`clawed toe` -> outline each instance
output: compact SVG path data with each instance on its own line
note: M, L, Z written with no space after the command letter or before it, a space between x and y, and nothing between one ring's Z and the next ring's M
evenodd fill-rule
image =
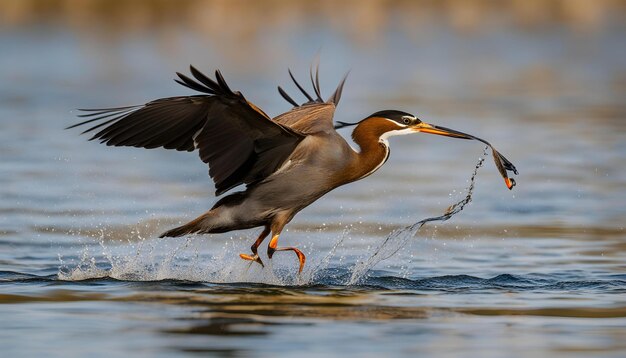
M264 266L264 264L258 255L258 254L251 255L245 254L240 254L240 257L245 260L253 261L259 263L263 268Z

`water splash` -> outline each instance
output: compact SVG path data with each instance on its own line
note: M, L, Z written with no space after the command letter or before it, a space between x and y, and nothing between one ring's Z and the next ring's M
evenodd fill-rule
M489 146L484 149L482 156L480 156L469 181L470 183L466 190L466 194L464 198L452 205L441 215L424 219L413 224L400 229L395 230L381 243L370 257L364 260L359 260L352 270L351 276L347 283L349 285L355 285L361 282L375 265L393 256L409 242L426 223L436 221L446 221L464 209L465 206L471 202L475 183L475 179L479 170L483 165Z
M345 240L348 237L351 230L350 228L346 228L343 232L339 239L335 243L323 259L317 264L307 269L299 276L298 281L299 284L310 284L316 282L321 278L320 275L326 272L329 266L331 261L334 257L340 247L342 247Z
M265 268L253 262L233 259L240 252L247 247L248 237L226 240L213 254L201 253L200 248L207 238L193 235L183 238L168 238L156 240L141 238L138 242L117 245L108 240L105 232L94 238L97 242L83 246L78 256L72 259L59 256L60 266L56 278L66 281L78 281L107 278L125 281L156 281L169 280L220 283L233 283L240 282L265 284L281 286L306 285L325 279L324 274L351 231L347 228L326 255L319 261L312 260L301 274L297 275L293 265L283 266L267 259Z
M442 215L425 219L403 228L393 231L365 260L359 260L350 268L346 268L349 274L344 270L336 277L324 277L330 273L329 266L349 237L351 228L346 228L326 255L319 262L311 261L300 275L295 274L293 267L278 266L273 260L268 260L265 268L251 262L232 259L248 247L246 238L226 240L220 249L214 250L215 254L201 253L199 246L205 242L205 237L191 235L184 238L171 238L152 240L139 235L139 240L127 244L117 245L108 240L106 232L102 229L97 236L95 245L86 244L79 256L72 261L59 257L61 264L57 277L61 280L76 281L92 279L109 278L126 281L148 281L177 280L199 282L224 283L244 282L284 286L297 285L309 285L330 280L348 285L354 285L362 283L371 269L377 264L393 256L407 244L426 223L434 221L446 221L458 213L471 202L475 179L479 170L483 165L488 148L485 148L474 169L464 198L448 208ZM128 246L133 249L129 253Z

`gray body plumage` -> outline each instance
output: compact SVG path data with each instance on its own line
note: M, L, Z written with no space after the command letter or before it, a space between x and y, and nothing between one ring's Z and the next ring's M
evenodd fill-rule
M338 179L348 176L346 172L356 153L337 132L333 130L310 133L299 143L291 154L277 171L261 181L249 186L245 190L231 194L218 201L210 211L203 215L201 222L194 223L193 227L200 233L214 233L261 226L271 226L273 222L280 221L283 225L290 221L295 214L338 186Z

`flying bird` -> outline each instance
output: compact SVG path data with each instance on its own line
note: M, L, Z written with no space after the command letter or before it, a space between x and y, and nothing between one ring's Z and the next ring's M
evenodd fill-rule
M245 189L223 196L211 209L190 222L165 232L159 237L177 237L190 234L218 233L260 227L264 229L251 247L251 254L240 254L241 258L264 264L258 254L259 245L271 234L267 255L270 260L276 251L294 251L299 261L299 273L304 268L306 258L303 252L295 247L277 245L281 232L297 213L330 191L338 187L367 177L379 169L387 160L390 152L388 139L393 136L420 133L427 133L465 139L480 139L464 133L423 122L414 115L398 110L385 110L374 113L355 123L334 122L333 117L341 96L346 77L342 79L333 94L326 100L322 99L319 82L319 69L309 72L314 94L309 94L289 70L290 78L306 98L306 102L298 103L279 86L279 94L294 107L290 110L272 118L244 97L240 92L231 90L218 69L212 79L190 65L191 77L177 72L176 82L201 94L163 98L137 106L100 109L82 109L84 121L68 127L89 126L83 133L93 133L91 140L97 140L109 146L125 146L173 149L180 151L197 151L201 160L209 166L209 174L215 185L215 196L221 196L237 186L245 185ZM514 166L494 149L494 159L510 190L515 182L507 177L506 170L516 171ZM353 125L352 139L359 149L353 149L335 129Z

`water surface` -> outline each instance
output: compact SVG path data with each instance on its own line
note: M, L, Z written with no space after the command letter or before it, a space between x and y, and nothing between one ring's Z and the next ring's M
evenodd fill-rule
M75 17L54 13L46 20L17 17L2 26L0 68L0 344L7 356L102 356L123 355L158 356L211 354L219 356L272 355L412 356L619 357L626 353L626 237L623 226L626 215L626 48L623 19L609 15L616 10L605 4L602 21L559 18L529 26L512 20L518 12L488 16L477 25L448 9L424 7L427 21L409 21L422 12L409 3L382 9L387 21L366 31L362 22L337 22L324 11L313 13L307 21L293 22L303 11L299 5L286 6L267 28L243 9L221 8L225 15L239 10L247 21L235 22L227 35L206 24L205 16L190 4L184 23L169 19L125 22L114 7L92 22L88 11ZM295 255L280 252L266 269L239 260L260 230L160 240L157 234L201 214L216 201L206 170L194 153L104 147L63 128L76 122L74 108L128 105L190 92L170 81L175 71L185 71L190 62L207 72L220 67L230 85L273 116L290 108L274 91L277 84L288 86L287 66L305 80L311 59L320 51L322 87L327 96L346 70L352 69L336 119L352 122L380 109L395 108L415 113L425 121L472 133L491 141L520 171L515 190L508 192L489 157L477 175L472 203L447 222L428 224L388 259L370 261L374 255L408 238L403 236L380 248L393 231L444 212L448 206L463 198L472 170L484 151L481 143L424 135L391 139L391 158L381 170L364 180L333 191L297 215L280 241L301 248L309 257L304 273L298 277ZM366 19L382 14L375 8L356 17ZM340 131L349 139L349 128Z

